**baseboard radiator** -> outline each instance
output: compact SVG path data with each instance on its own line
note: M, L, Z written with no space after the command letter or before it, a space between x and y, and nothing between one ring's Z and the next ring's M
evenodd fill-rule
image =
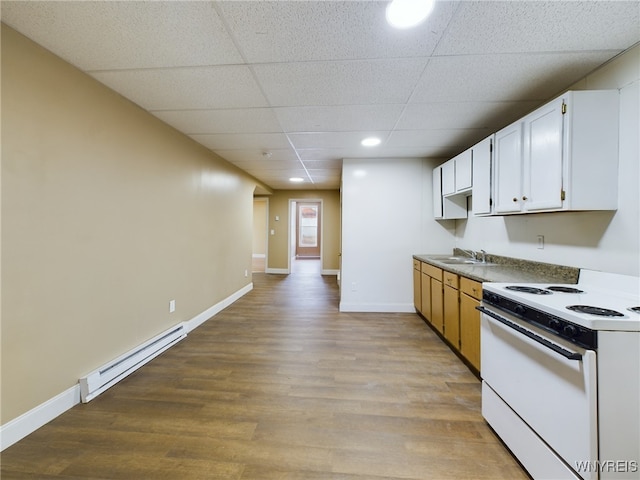
M186 323L181 323L158 335L85 376L79 379L81 399L82 403L87 403L106 390L187 336Z

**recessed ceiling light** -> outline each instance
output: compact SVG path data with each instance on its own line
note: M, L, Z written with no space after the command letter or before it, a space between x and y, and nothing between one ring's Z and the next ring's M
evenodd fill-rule
M375 137L369 137L367 138L366 138L361 141L361 145L369 147L378 145L382 142L379 138Z
M433 9L435 0L394 0L386 7L386 18L388 23L395 28L402 29L410 28L417 25L426 19Z
M288 180L291 182L295 183L299 183L304 182L304 179L299 177L292 177Z

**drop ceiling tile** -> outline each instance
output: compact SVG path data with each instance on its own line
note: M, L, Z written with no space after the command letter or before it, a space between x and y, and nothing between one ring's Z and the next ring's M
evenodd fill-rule
M439 1L428 20L416 28L402 31L391 28L386 22L385 13L387 2L356 1L274 2L232 2L220 2L219 8L248 61L252 63L282 62L320 60L381 58L429 56L432 52L449 22L455 8L455 2Z
M493 133L487 129L443 129L441 130L399 130L392 132L385 146L386 147L400 147L404 148L409 147L440 147L463 148L467 145L472 145L477 141Z
M292 148L282 149L240 149L234 150L216 149L215 153L231 162L235 163L246 162L264 162L267 164L272 161L276 161L299 162L296 152ZM267 156L270 152L271 156Z
M363 147L359 146L358 147L346 148L321 148L297 149L298 154L305 164L309 161L335 161L337 160L342 161L343 158L358 155Z
M295 177L302 178L308 180L309 176L307 175L307 171L301 168L296 169L275 169L255 170L256 174L259 174L261 179L263 179L268 183L274 181L289 181L289 178Z
M167 110L263 107L267 106L266 101L247 66L217 66L210 67L109 71L93 72L92 74L96 79L148 110Z
M442 129L469 128L501 128L539 106L540 102L536 101L526 101L522 102L439 102L412 104L407 105L396 127L399 130Z
M223 150L234 150L259 149L263 151L274 149L286 149L289 145L285 134L271 133L262 134L258 133L254 134L249 133L247 134L206 134L190 135L191 138L212 150L216 152Z
M307 169L309 173L313 179L338 179L341 174L341 165L340 167L320 169Z
M328 158L330 159L318 160L303 160L305 167L310 170L313 169L333 169L338 168L339 170L342 166L342 158Z
M359 144L365 138L370 136L379 137L384 144L389 132L381 131L373 131L371 132L324 132L294 133L288 134L289 138L296 149L313 148L323 147L330 148L356 148L365 151L375 149L375 147L364 147Z
M274 109L275 113L279 120L280 124L285 132L299 132L322 131L330 132L362 130L391 130L395 125L405 105L397 104L389 105L361 105L327 106L282 107Z
M2 1L2 21L26 35L71 63L85 70L96 70L241 63L242 58L233 43L217 13L210 2L174 2L170 1L148 2L81 2L77 1L19 2Z
M296 159L294 160L275 160L269 159L267 160L245 161L233 161L232 163L242 169L247 171L260 170L266 171L271 170L300 169L302 165L300 161Z
M313 62L255 65L253 69L271 105L275 107L284 106L304 106L389 104L406 103L426 64L426 59L412 58L406 59L372 60L323 62Z
M612 57L612 52L588 52L572 54L559 53L539 54L506 54L444 57L432 58L411 99L411 103L424 103L444 101L513 101L536 100L543 101L558 93Z
M609 49L621 51L640 40L640 9L637 1L512 1L508 2L462 2L446 32L435 51L436 55L532 52L605 50Z
M156 111L152 112L155 116L184 133L189 134L224 133L273 133L282 132L277 118L272 110L268 108L252 108L250 109L229 109L207 110L186 110Z
M385 146L378 155L378 158L413 158L417 157L428 158L443 158L447 159L453 156L461 147L441 146L427 146Z

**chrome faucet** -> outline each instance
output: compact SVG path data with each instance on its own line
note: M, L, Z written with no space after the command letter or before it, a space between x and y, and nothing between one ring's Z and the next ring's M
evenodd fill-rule
M477 254L475 251L469 250L459 249L459 250L468 255L474 260L477 260Z
M482 250L480 251L481 255L481 263L486 263L486 253L488 253L484 250Z

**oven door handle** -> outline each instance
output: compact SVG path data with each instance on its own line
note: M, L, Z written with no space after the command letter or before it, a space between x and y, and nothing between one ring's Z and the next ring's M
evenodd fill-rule
M568 359L582 361L582 354L576 352L572 352L563 348L532 332L504 318L490 310L482 306L477 306L476 309L500 322L508 327L513 329L540 344L550 349Z

